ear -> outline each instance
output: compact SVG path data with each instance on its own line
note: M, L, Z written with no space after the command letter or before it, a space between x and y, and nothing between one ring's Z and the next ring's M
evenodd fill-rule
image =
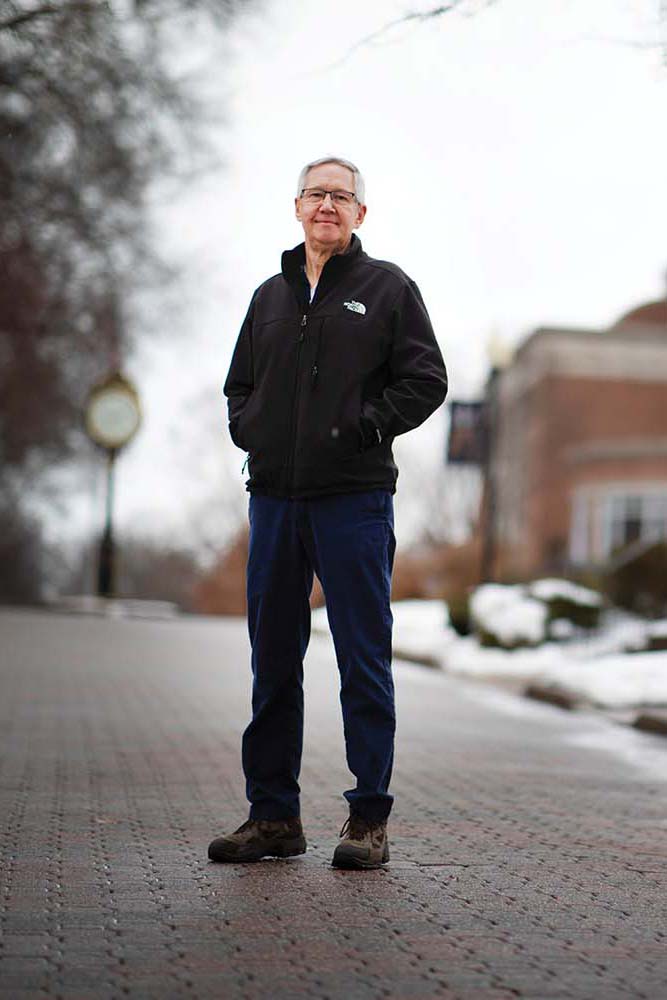
M364 205L359 205L357 213L353 227L357 228L362 225L363 222L366 215L367 207Z
M295 213L297 220L301 221L300 204L300 199L296 196L294 200L295 206Z

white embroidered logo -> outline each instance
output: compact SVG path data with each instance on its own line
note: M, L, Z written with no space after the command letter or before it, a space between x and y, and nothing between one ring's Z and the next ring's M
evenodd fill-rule
M344 302L344 306L351 311L355 312L362 315L366 315L366 308L363 303L352 300Z

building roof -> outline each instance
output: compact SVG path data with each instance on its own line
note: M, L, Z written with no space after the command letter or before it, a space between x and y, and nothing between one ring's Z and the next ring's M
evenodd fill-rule
M667 328L667 297L656 301L649 302L634 308L622 316L612 327L612 329L630 325L637 325Z

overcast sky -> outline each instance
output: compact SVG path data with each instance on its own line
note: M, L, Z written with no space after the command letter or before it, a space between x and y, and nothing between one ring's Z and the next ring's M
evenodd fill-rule
M242 494L242 454L227 441L220 392L237 332L254 287L278 270L281 250L301 242L302 232L292 213L296 179L303 162L333 151L358 163L367 181L368 216L358 235L369 254L397 262L420 286L451 373L451 398L474 398L484 381L490 338L514 344L543 323L604 328L634 304L665 295L667 199L667 58L660 47L659 0L473 0L437 19L395 27L366 43L356 44L408 10L428 10L434 3L387 0L340 0L332 7L309 0L267 0L261 16L249 16L237 25L226 52L208 61L207 90L227 115L215 140L227 159L224 167L161 200L156 207L162 246L184 269L178 310L170 303L159 320L167 333L128 366L142 393L146 414L143 432L118 461L118 524L182 538L203 525L212 538ZM419 476L434 476L442 457L443 411L399 444L398 457ZM102 480L99 476L81 521L101 520ZM411 508L399 504L399 539L411 537Z

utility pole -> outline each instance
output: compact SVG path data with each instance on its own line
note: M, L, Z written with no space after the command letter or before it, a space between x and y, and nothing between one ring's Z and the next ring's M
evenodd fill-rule
M483 488L481 509L482 519L482 539L480 577L482 583L495 581L497 543L496 522L497 518L496 453L498 406L497 402L499 369L493 366L487 380L483 410L484 441Z

